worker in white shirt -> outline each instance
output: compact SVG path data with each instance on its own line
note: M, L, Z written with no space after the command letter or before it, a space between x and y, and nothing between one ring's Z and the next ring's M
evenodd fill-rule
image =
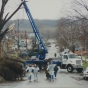
M31 83L32 79L33 71L34 70L31 64L27 67L26 71L28 72L28 77Z
M52 61L49 66L47 68L48 72L49 70L50 77L50 81L54 81L54 64L52 64Z
M33 71L34 75L34 81L37 81L38 80L38 76L39 68L35 63L34 65L34 73Z

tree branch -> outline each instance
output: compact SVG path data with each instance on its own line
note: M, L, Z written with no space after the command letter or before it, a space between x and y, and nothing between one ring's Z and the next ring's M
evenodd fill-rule
M25 1L23 1L18 7L7 19L3 24L4 26L13 16L20 8Z
M9 14L9 11L4 18L4 22Z
M25 2L27 1L23 1L13 13L5 20L1 23L0 22L1 27L0 25L0 32L2 30L4 26L14 15L20 8L24 2Z
M7 32L8 32L9 28L6 28L4 32L1 33L0 38L0 43Z
M2 3L0 15L0 21L3 19L4 9L8 1L9 0L2 0Z
M85 16L83 16L80 12L75 9L72 9L82 17L79 17L75 16L79 19L83 19L88 20Z

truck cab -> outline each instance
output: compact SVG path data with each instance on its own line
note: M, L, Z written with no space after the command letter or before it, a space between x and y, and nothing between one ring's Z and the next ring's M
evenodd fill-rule
M68 72L73 72L74 68L75 70L76 68L77 72L82 72L83 69L82 64L82 60L77 57L78 56L73 53L64 53L66 54L61 54L61 67L60 65L61 69L67 69Z

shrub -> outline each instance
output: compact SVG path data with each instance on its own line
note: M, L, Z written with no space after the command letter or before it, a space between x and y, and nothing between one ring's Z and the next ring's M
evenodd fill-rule
M16 78L17 74L8 68L4 66L0 66L0 76L4 78L4 79L9 81L17 79Z
M7 67L14 72L19 75L20 75L24 72L23 71L21 64L17 63L19 62L12 61L8 59L7 60L3 60L2 62L2 66L6 66Z
M19 77L22 77L23 72L22 65L16 61L14 61L7 59L3 59L1 60L0 58L0 76L4 78L5 80L9 81L14 80Z
M5 81L5 79L4 78L0 76L0 83Z

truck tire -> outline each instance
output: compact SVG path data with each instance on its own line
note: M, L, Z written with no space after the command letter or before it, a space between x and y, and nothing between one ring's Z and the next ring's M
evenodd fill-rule
M80 73L84 70L81 68L77 69L76 69L78 73Z
M73 68L73 67L70 65L67 66L67 71L71 73L71 71L72 73L74 69Z
M85 80L88 80L88 77L86 77Z

